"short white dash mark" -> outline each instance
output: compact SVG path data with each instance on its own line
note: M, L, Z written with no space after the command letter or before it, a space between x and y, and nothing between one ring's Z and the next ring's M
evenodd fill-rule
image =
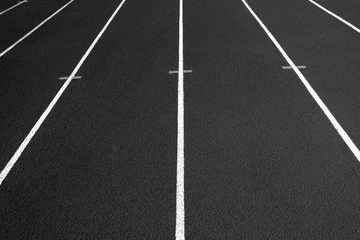
M180 72L177 70L172 70L174 71L169 71L169 74L177 74ZM183 70L183 73L191 73L194 71L190 70Z
M288 55L279 43L261 20L251 8L246 1L247 0L242 0L243 3L259 24L263 29L268 36L272 41L284 58L292 68L297 75L300 80L321 109L343 140L347 145L357 159L360 162L360 151L349 136L342 127L319 96L315 91L302 73Z
M81 76L76 76L72 77L72 79L80 79L83 77ZM60 77L59 80L66 80L70 77Z
M308 68L304 65L301 65L296 67L299 69L304 69ZM287 69L292 69L292 67L290 66L282 66L282 69L289 70Z
M4 180L11 170L20 157L23 152L32 139L47 117L66 89L89 55L101 37L115 17L125 2L127 0L123 0L118 6L91 44L74 69L68 78L64 83L51 102L30 131L17 150L6 165L4 169L0 172L0 186Z

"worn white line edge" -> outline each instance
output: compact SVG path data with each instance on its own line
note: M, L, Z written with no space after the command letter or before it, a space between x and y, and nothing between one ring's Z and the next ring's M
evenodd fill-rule
M1 12L0 11L0 15L1 15L11 10L24 3L25 3L29 2L26 0L25 0L18 2L18 3L11 7Z
M92 50L111 22L126 0L123 0L109 19L103 28L92 43L66 81L62 86L54 98L36 123L15 153L0 174L0 186L4 180L27 146L42 124L57 102L80 68Z
M355 26L339 16L332 12L328 10L324 7L312 0L309 0L309 2L310 2L327 13L334 17L340 21L347 25L351 28L359 33L360 33L360 29Z
M53 17L56 15L70 4L75 0L71 0L59 9L46 19L38 25L25 35L9 47L7 49L0 53L0 57L2 57L8 52L25 39L38 29Z
M327 117L330 121L339 134L350 149L359 162L360 160L360 151L332 114L306 79L305 77L286 53L279 43L272 34L247 3L245 0L241 0L247 8L263 29L281 53L288 63L293 69L308 91L317 103Z
M177 147L177 175L176 198L176 223L175 236L176 240L185 240L185 217L184 194L184 94L183 83L184 79L183 64L184 59L183 56L183 0L179 0L179 40L178 79L178 112L177 116L178 122Z

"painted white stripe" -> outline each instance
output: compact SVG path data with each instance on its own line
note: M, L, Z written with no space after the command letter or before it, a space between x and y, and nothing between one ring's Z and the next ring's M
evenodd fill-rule
M290 58L272 34L267 28L264 24L250 7L245 0L241 0L266 33L281 53L285 59L295 72L306 88L310 94L314 99L327 117L330 121L341 137L350 149L357 159L360 162L360 151L342 127L338 122L324 103L306 79L305 77Z
M185 240L185 217L184 194L184 92L183 83L184 79L183 64L184 59L183 54L183 0L179 0L179 40L178 79L178 112L177 116L178 120L177 148L177 177L176 200L176 232L175 234L176 240Z
M18 2L18 3L11 7L1 12L0 11L0 15L1 15L11 10L24 3L25 3L29 2L26 0L25 0Z
M81 76L75 76L71 79L80 79L83 77ZM70 77L60 77L59 80L66 80Z
M177 70L173 70L175 71L169 71L169 74L178 74L179 71ZM194 71L190 70L183 70L183 73L191 73Z
M63 93L71 82L74 77L79 70L82 65L93 49L98 41L114 18L126 0L123 0L119 5L107 22L85 53L71 74L66 81L62 86L54 98L36 123L15 153L0 174L0 186L4 180L25 149L44 121Z
M25 39L38 29L48 21L56 15L70 4L75 0L71 0L46 19L38 25L25 35L9 47L7 49L0 53L0 57L2 57L8 52Z
M303 65L301 65L296 67L299 69L306 69L307 67ZM282 69L292 69L292 67L290 66L282 66Z
M334 13L328 10L324 7L312 0L309 0L309 2L313 3L313 4L321 9L327 13L334 17L348 26L357 32L360 33L360 29L356 27L352 24L347 21Z

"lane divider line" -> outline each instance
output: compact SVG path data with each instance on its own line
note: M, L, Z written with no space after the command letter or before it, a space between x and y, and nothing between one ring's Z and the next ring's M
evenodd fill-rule
M31 140L43 123L59 99L73 79L76 75L80 68L91 52L103 34L114 18L125 2L127 0L123 0L116 9L107 22L85 53L68 78L62 86L54 98L39 119L19 147L5 167L0 174L0 186L4 180L11 170L14 165L18 160L25 149Z
M11 10L24 3L28 3L28 0L22 0L24 1L19 1L18 3L11 7L1 12L0 11L0 15L1 15Z
M282 69L286 70L291 69L293 68L290 66L282 66ZM308 68L304 65L299 65L301 66L295 66L299 69L304 69Z
M175 236L176 240L185 240L185 224L184 187L184 85L184 72L183 39L183 0L179 0L179 41L178 64L178 100L177 119L178 123L177 130L178 130L177 137L177 172L176 195L176 223Z
M171 71L173 70L169 71L169 74L178 74L178 72L180 71L176 70ZM190 70L183 70L183 73L191 73L194 71Z
M52 18L60 12L75 0L71 0L59 9L46 19L43 21L38 25L21 38L5 50L4 51L0 53L0 58L4 56L4 55L29 36L43 25Z
M322 10L334 17L348 26L357 32L360 33L360 29L355 26L339 16L332 12L327 9L319 4L312 0L309 0L309 2L310 2Z
M354 154L358 161L360 161L360 151L349 136L338 122L330 111L309 83L305 77L290 58L272 34L264 24L247 3L245 0L242 0L243 3L247 8L263 29L274 44L278 49L285 59L295 72L299 78L310 94L324 113L330 121L333 126L347 145L352 152Z

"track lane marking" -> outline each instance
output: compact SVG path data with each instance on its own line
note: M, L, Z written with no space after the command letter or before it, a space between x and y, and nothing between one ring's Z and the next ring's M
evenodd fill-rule
M179 41L178 64L178 108L177 119L178 123L177 146L177 174L176 197L176 223L175 236L176 240L185 240L185 217L184 194L184 90L183 86L184 78L184 70L183 43L183 0L179 0Z
M246 7L260 25L274 44L278 49L285 59L295 72L306 88L310 94L314 99L327 117L330 121L333 126L347 145L352 152L354 154L358 161L360 161L360 151L342 127L338 122L324 103L306 79L305 77L290 58L272 34L260 19L247 3L245 0L241 0Z
M0 58L4 56L4 55L29 36L43 25L52 18L60 12L75 0L71 0L63 6L46 19L43 21L38 25L21 38L9 47L2 52L0 54Z
M83 77L81 76L75 76L71 79L80 79ZM59 80L66 80L70 77L60 77Z
M178 74L179 71L177 70L171 70L170 69L169 74ZM190 70L183 70L183 73L191 73L194 71Z
M355 26L339 16L329 10L312 0L309 0L309 2L310 2L322 10L334 17L348 26L357 32L360 33L360 29Z
M293 68L290 66L282 66L282 69L286 70L291 69ZM296 67L299 69L304 69L308 68L304 65L300 65Z
M28 3L28 0L24 0L19 2L18 3L11 7L1 12L0 11L0 15L1 15L11 10L24 3Z
M62 86L54 98L39 119L24 140L0 174L0 186L4 180L20 157L22 153L47 117L63 93L76 75L80 68L95 46L96 44L116 15L125 2L127 0L123 0L116 9L107 22L85 53L68 78Z

